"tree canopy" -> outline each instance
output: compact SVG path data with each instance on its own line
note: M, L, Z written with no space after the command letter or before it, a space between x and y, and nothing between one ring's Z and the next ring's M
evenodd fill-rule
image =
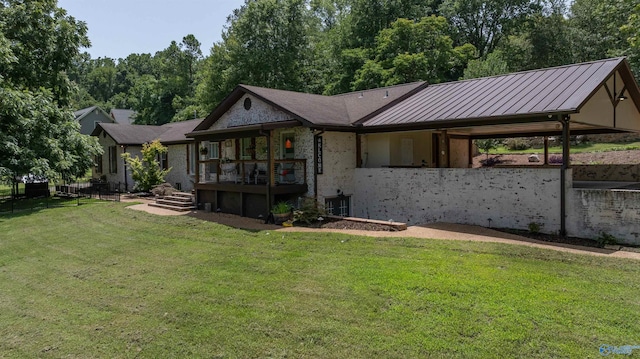
M67 74L81 46L89 46L85 24L67 15L63 9L57 8L55 0L20 1L16 0L2 0L0 4L0 175L5 181L27 173L51 178L82 176L93 164L93 155L100 153L96 140L79 133L79 126L68 106L74 87Z
M569 6L562 0L247 0L229 16L221 40L213 45L204 57L200 51L200 44L191 34L153 54L132 54L125 59L91 59L84 55L75 58L72 79L81 87L74 100L77 105L98 104L108 109L112 107L129 107L138 111L138 123L158 124L205 116L240 83L282 89L315 93L332 94L419 80L434 83L595 60L613 56L627 56L636 75L640 73L638 6L634 0L576 0Z

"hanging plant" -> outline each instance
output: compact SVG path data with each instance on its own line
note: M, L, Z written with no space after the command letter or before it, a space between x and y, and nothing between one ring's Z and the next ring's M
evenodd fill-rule
M208 153L208 148L205 146L201 146L199 150L199 151L201 155L205 155L205 157Z

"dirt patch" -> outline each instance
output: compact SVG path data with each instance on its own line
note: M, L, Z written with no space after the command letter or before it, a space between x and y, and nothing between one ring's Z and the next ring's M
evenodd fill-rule
M624 151L595 152L591 153L576 153L570 155L570 161L574 164L636 164L640 162L640 150L628 150ZM501 155L500 159L501 163L498 165L531 166L542 166L543 162L544 154L542 149L533 149L530 153L524 154L509 154ZM473 157L473 168L481 167L480 161L487 159L486 154L481 154ZM533 154L537 154L541 161L536 163L528 161L528 157ZM496 157L496 155L489 155L490 158ZM552 154L556 156L562 156L557 154Z
M582 238L576 237L564 237L557 235L552 234L536 233L532 233L526 230L508 229L501 228L496 230L507 233L516 234L516 235L533 239L546 242L568 244L587 247L598 248L604 248L603 244L591 239Z
M351 230L368 231L396 231L396 229L390 226L374 223L369 223L359 222L344 220L338 220L334 221L330 221L317 226L320 228L331 229Z

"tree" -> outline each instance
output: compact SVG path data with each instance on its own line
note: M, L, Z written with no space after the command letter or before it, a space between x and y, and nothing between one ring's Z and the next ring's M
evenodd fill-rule
M142 158L137 157L132 157L130 153L124 153L122 156L131 170L133 180L136 182L135 188L139 191L149 192L154 186L164 183L164 177L171 171L171 167L165 170L161 169L157 159L162 154L167 153L167 148L161 144L159 140L154 140L153 142L143 144L141 152L142 154Z
M497 50L487 55L486 59L477 59L469 61L463 75L462 79L470 79L505 74L509 72L509 64L503 59L500 51Z
M361 69L356 72L355 79L353 83L353 90L359 90L422 80L434 83L455 80L459 77L466 63L475 53L475 49L469 44L456 48L452 46L453 42L448 33L449 28L446 19L442 17L430 16L417 21L405 19L399 19L392 23L390 28L382 30L376 39L375 56L373 60L367 60Z
M88 44L85 25L66 15L63 9L57 8L55 0L35 0L27 2L13 0L0 2L0 176L5 180L16 181L16 177L28 173L53 179L81 176L93 165L93 156L101 152L96 139L80 134L78 124L66 105L70 102L72 87L66 72L70 67L74 58L79 55L79 47Z
M500 141L496 139L478 139L480 140L475 140L475 142L476 146L486 154L487 158L488 161L489 158L489 151L496 148L500 145Z
M528 15L540 10L541 6L537 0L445 0L440 7L441 14L451 22L458 33L458 43L470 43L476 47L479 57L483 58L497 47L503 37L512 33L524 20Z

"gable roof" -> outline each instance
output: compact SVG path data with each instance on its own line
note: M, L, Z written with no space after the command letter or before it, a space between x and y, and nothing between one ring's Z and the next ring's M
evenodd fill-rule
M90 114L95 110L99 112L96 113L101 113L104 117L112 121L113 121L112 117L107 114L104 110L97 106L93 106L86 108L75 111L74 112L74 116L76 121L80 121L85 117Z
M192 140L184 135L193 131L196 125L203 121L200 119L186 121L166 124L161 126L149 125L137 125L114 123L99 123L91 134L93 136L99 136L103 131L109 135L118 145L141 145L159 139L162 144L173 144L190 142Z
M112 109L110 112L111 117L115 120L115 122L123 124L133 124L135 119L136 112L134 110L126 109Z
M539 121L551 116L551 120L556 120L553 115L577 113L615 71L619 71L626 83L634 80L627 62L624 58L617 58L557 67L433 85L423 89L403 102L376 115L366 118L360 122L363 127L441 126L447 124L460 126L483 122L503 123L517 119L525 120L529 118ZM626 88L636 105L640 106L640 94L636 85Z
M364 116L368 115L394 104L409 96L418 90L426 86L426 82L417 82L408 84L400 85L333 96L328 96L273 89L239 84L212 112L194 131L203 131L208 129L238 101L246 94L250 94L288 114L294 119L309 127L349 127Z

